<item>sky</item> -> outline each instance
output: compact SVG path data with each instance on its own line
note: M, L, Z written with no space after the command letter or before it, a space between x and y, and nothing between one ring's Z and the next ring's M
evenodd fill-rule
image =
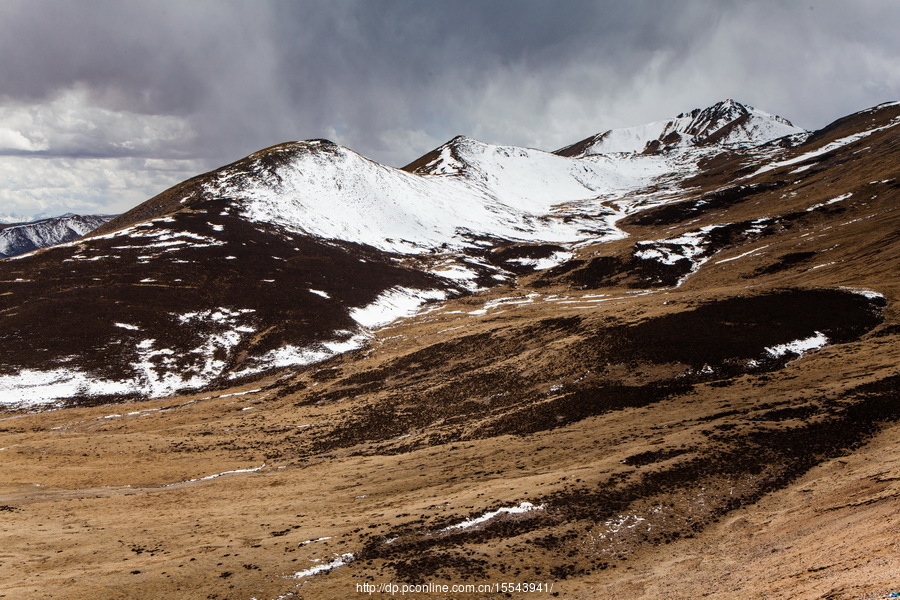
M802 128L817 129L840 117L900 97L900 3L895 0L755 0L567 0L563 2L516 0L231 1L227 0L0 0L0 221L66 213L113 214L127 210L182 180L241 158L257 150L289 140L328 138L387 165L402 166L460 133L486 142L553 150L602 131L660 120L728 98L783 116Z

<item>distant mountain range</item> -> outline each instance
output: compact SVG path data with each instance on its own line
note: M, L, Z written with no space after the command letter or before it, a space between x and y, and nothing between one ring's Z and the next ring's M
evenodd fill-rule
M0 258L16 256L42 248L68 242L83 236L113 218L113 215L88 215L84 216L68 213L58 217L44 218L30 222L18 223L0 224Z
M44 213L28 216L10 213L5 215L0 215L0 224L18 224L36 221L47 218L51 218L51 215Z

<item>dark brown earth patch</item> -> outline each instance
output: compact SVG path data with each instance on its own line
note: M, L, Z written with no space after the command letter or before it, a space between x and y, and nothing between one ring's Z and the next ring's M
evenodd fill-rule
M608 362L649 361L656 363L683 363L698 370L706 365L718 369L743 371L748 360L767 361L766 348L814 336L819 331L832 343L842 343L854 340L875 327L882 321L881 309L886 305L882 298L868 298L862 295L842 290L783 290L763 295L729 298L701 305L693 309L652 318L634 325L603 328L591 339L585 342L585 350Z
M488 260L507 271L518 274L532 273L536 268L528 263L523 264L520 260L534 260L545 259L557 252L565 251L564 247L553 244L522 244L520 245L506 245L491 251L487 255Z
M649 451L639 453L626 458L622 463L631 466L644 466L677 457L690 451L686 449L674 449L669 449Z
M649 384L641 386L627 386L611 384L600 387L586 387L549 400L537 401L492 419L475 430L469 437L473 439L492 437L505 434L526 435L568 425L586 418L629 407L645 406L686 391L691 387L686 384Z
M783 255L775 262L766 266L756 269L749 277L754 277L772 274L788 270L796 266L807 262L816 256L817 252L796 252Z
M595 289L603 287L622 286L634 289L652 287L662 287L675 285L682 277L691 271L693 264L689 259L684 258L669 264L655 260L639 259L632 254L593 257L587 261L571 261L545 271L532 285L538 288L551 286L563 281L578 289Z
M728 298L630 324L589 328L580 317L548 319L519 330L497 330L431 346L396 359L379 368L336 380L331 392L310 396L307 402L333 402L370 393L378 399L346 415L333 429L316 433L312 448L319 452L360 444L392 442L390 447L380 447L380 452L394 453L409 450L426 441L396 443L413 433L440 426L442 441L488 438L506 434L525 435L569 425L587 418L630 407L646 406L685 393L695 384L708 381L721 382L746 373L762 373L779 369L798 356L793 352L775 353L766 349L824 334L832 345L855 340L881 323L884 301L842 290L788 289L766 294ZM511 368L516 357L561 334L572 336L568 345L544 355L546 370L538 375ZM618 378L627 372L644 377L639 384L622 383ZM789 417L772 412L772 419L782 420Z

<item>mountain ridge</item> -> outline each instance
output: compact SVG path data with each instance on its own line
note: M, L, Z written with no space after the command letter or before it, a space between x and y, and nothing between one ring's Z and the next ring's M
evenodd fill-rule
M307 148L314 143L319 149L335 155L351 153L367 164L379 164L329 140L313 139L304 141L285 142L261 150L218 169L192 178L165 191L143 204L127 212L114 222L97 230L98 235L153 216L162 216L185 202L185 195L195 195L200 192L191 189L192 183L206 181L217 173L243 170L255 162L272 174L287 163L288 149ZM488 152L512 154L530 153L534 156L553 154L566 158L582 158L603 153L593 152L568 155L563 149L552 152L512 146L493 145L459 134L449 141L399 169L378 165L392 172L400 171L420 175L461 175L474 171L473 179L485 179L487 169L477 163L478 154L484 155ZM667 130L680 120L688 124L680 126L696 133L705 131L710 144L720 142L729 137L725 129L738 127L741 118L752 116L783 124L792 131L802 131L790 125L787 120L727 99L705 109L696 109L679 115L675 119L662 123ZM607 156L612 171L620 171L631 162L640 161L634 156L629 159ZM753 137L753 131L748 131L746 141L767 142L773 139L771 130L758 139ZM641 141L641 148L658 140L649 138ZM636 131L647 133L640 127L612 131ZM445 190L429 190L430 195L441 195ZM612 132L606 132L588 139L606 136ZM599 165L589 160L584 163L595 167ZM717 125L714 131L707 131L713 123ZM584 142L579 142L565 148L572 148ZM156 206L155 212L148 210L152 206ZM659 175L663 174L663 169L657 169ZM490 196L491 190L483 190ZM641 151L631 150L634 155ZM647 165L653 165L648 158ZM280 175L273 178L280 181Z
M577 156L621 152L634 152L652 154L693 146L726 145L749 143L765 143L785 136L804 134L805 130L795 127L786 119L729 99L703 109L694 109L667 120L654 122L643 126L614 129L605 131L555 151L555 153L565 156Z

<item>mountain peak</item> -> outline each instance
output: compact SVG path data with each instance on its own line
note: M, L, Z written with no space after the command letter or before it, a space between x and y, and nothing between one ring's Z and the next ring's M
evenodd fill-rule
M324 152L334 152L342 147L329 139L314 139L285 142L268 147L255 152L237 162L231 164L237 164L251 160L257 160L279 155L286 156L294 156Z
M730 120L734 120L750 113L755 110L752 106L746 105L731 99L726 99L704 109L696 108L688 112L679 114L676 118L696 118L701 115L714 116L724 119Z
M461 155L465 150L475 148L486 148L488 144L464 135L457 135L442 145L403 167L402 170L421 175L440 175L459 174L466 164Z
M595 135L572 145L556 150L556 154L573 157L620 152L643 153L653 154L680 148L709 145L760 144L788 135L805 132L784 118L763 111L729 98L706 108L696 108L668 120L655 122L640 126L609 130Z

